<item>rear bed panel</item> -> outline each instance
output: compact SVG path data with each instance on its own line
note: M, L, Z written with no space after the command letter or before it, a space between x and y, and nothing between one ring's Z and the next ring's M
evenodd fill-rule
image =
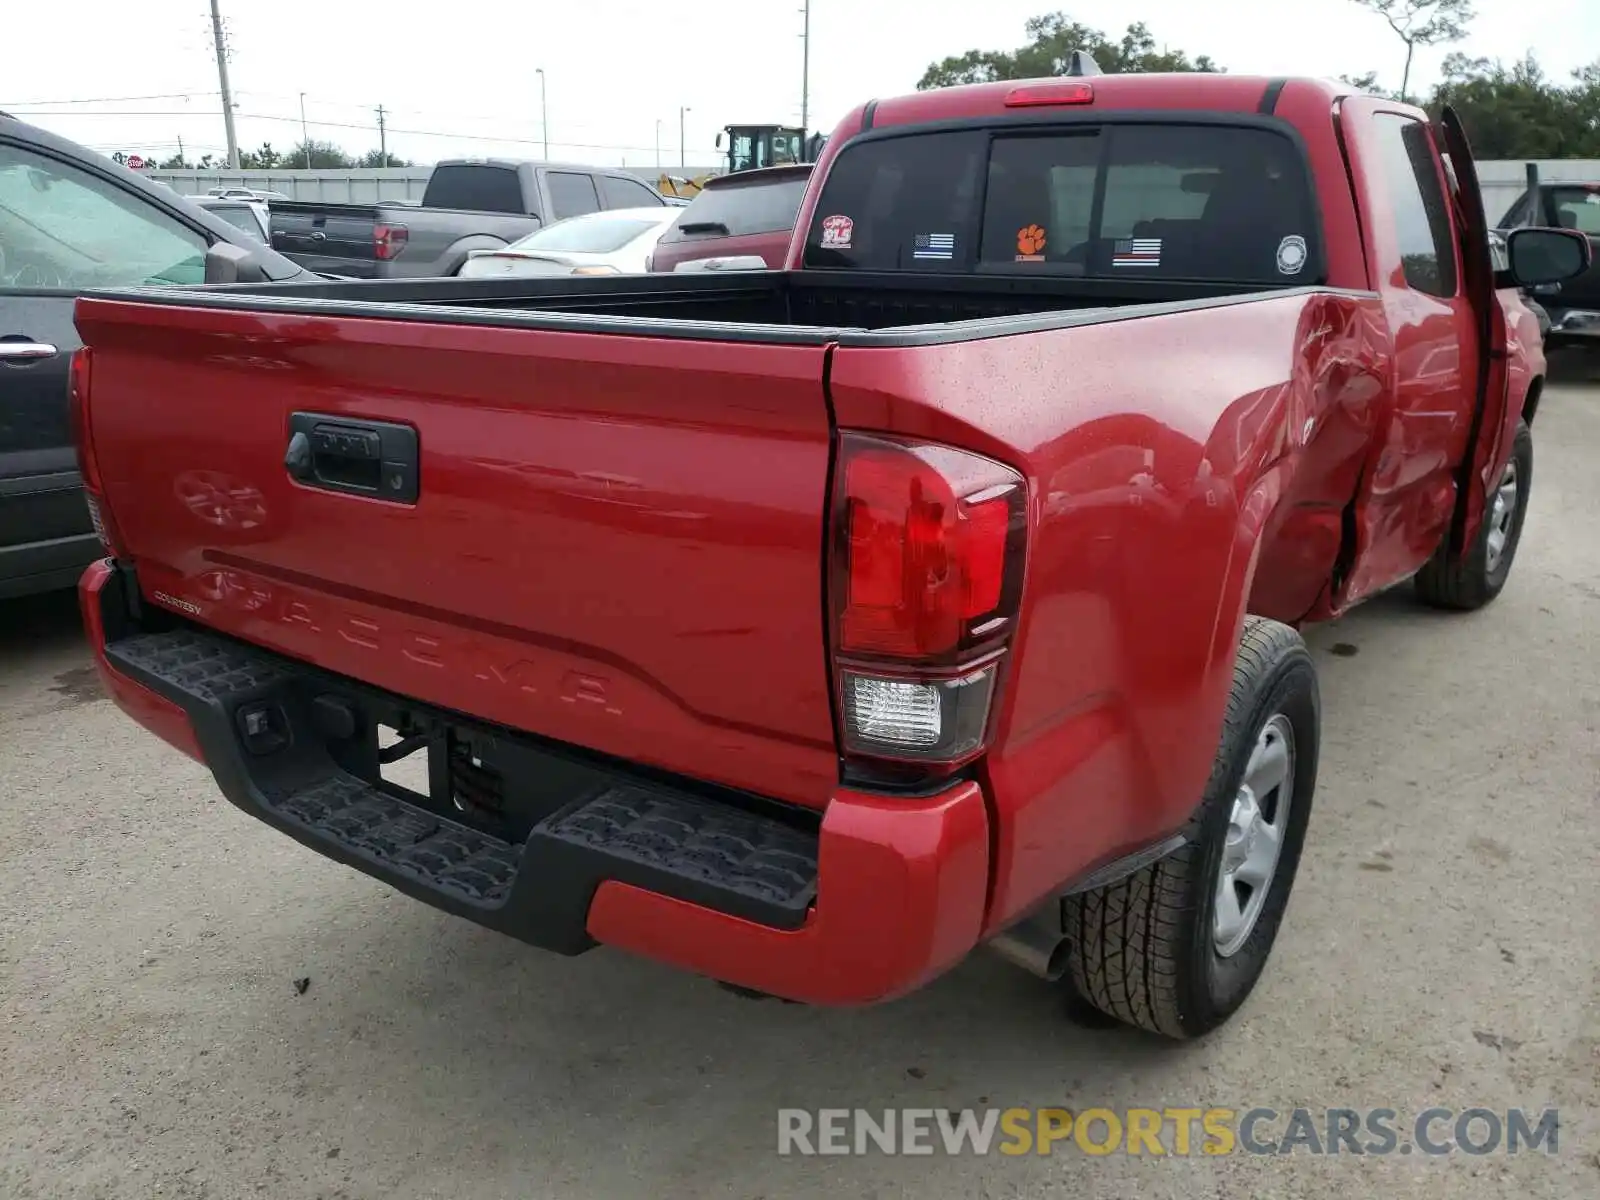
M838 779L826 677L820 567L830 431L821 385L825 347L736 344L280 315L85 300L77 320L95 355L91 424L109 501L149 597L225 632L426 702L683 774L820 806ZM308 488L292 480L283 463L293 411L411 424L419 431L421 492L414 507Z
M895 337L842 336L829 368L830 395L839 428L883 430L965 446L1004 461L1028 478L1032 507L1023 610L1001 697L993 748L984 763L995 836L989 928L1004 927L1068 881L1072 869L1102 865L1181 829L1203 794L1214 761L1244 610L1295 622L1323 591L1339 549L1339 522L1387 404L1378 382L1382 360L1368 340L1375 299L1301 292L1158 315L942 345L890 346Z

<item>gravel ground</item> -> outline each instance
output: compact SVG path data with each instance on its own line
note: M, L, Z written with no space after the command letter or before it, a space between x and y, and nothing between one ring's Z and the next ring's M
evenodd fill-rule
M101 697L67 596L0 606L0 1194L9 1197L702 1197L1091 1196L1095 1197L1600 1196L1600 532L1600 387L1570 382L1548 393L1539 421L1534 509L1510 588L1489 611L1459 618L1423 611L1398 592L1309 635L1324 678L1325 763L1300 881L1269 973L1240 1017L1210 1040L1185 1046L1068 1025L1045 986L983 953L919 995L871 1011L833 1012L739 998L702 980L604 950L562 961L442 915L319 857L229 807L202 769L143 733ZM1071 1148L1046 1157L778 1157L778 1108L993 1105L1308 1107L1561 1107L1557 1155L1091 1157Z

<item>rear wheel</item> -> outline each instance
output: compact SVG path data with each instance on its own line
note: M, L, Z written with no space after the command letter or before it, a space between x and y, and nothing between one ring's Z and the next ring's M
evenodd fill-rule
M1292 889L1311 809L1319 750L1320 702L1314 666L1298 632L1276 622L1252 616L1246 620L1217 758L1203 799L1188 828L1186 844L1173 854L1106 888L1066 898L1065 931L1073 946L1066 983L1077 1006L1087 1005L1118 1020L1173 1038L1197 1038L1225 1022L1245 1002L1265 967Z
M1444 543L1414 579L1418 596L1433 606L1457 610L1475 610L1494 600L1505 586L1519 545L1530 495L1533 472L1533 448L1531 430L1525 421L1519 421L1510 457L1495 488L1488 495L1484 515L1473 543L1459 560L1453 562L1448 559L1448 545Z

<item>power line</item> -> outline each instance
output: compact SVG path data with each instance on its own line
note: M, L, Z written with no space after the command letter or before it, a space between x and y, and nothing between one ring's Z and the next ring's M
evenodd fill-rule
M407 129L387 126L387 133L421 137L513 144L540 145L542 138L504 135L473 134L431 130ZM15 116L132 117L176 117L217 115L209 112L163 111L133 111L94 113L63 112L59 111L10 109ZM555 144L573 149L627 151L653 154L653 147L610 143L559 142ZM268 121L298 125L300 117L238 111L237 116L243 119ZM371 131L371 124L310 119L308 126Z
M73 99L19 101L0 104L5 109L53 107L63 105L97 104L102 103L119 103L165 99L190 99L200 97L208 98L220 95L219 91L205 92L165 93L140 96L108 97Z
M385 105L385 112L391 118L398 116L438 117L443 120L473 122L506 120L506 112L488 113L464 112L437 108L413 109ZM366 112L371 110L372 104L329 99L307 92L305 98L323 108L342 108L354 111ZM296 95L252 90L235 90L235 102L243 103L247 97L281 101L289 105L296 101ZM596 123L578 118L564 122L565 128L593 129Z

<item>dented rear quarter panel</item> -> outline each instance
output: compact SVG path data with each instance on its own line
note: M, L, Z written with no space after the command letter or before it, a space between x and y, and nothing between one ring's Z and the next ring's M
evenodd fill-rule
M1060 886L1068 865L1086 869L1179 829L1192 812L1211 771L1242 621L1247 611L1296 623L1323 595L1340 550L1340 520L1383 414L1387 344L1377 300L1357 293L1306 291L1130 320L931 346L889 348L843 345L834 354L829 383L837 424L969 446L1013 465L1030 484L1030 547L1020 622L986 771L995 810L995 889L988 924L998 929Z

